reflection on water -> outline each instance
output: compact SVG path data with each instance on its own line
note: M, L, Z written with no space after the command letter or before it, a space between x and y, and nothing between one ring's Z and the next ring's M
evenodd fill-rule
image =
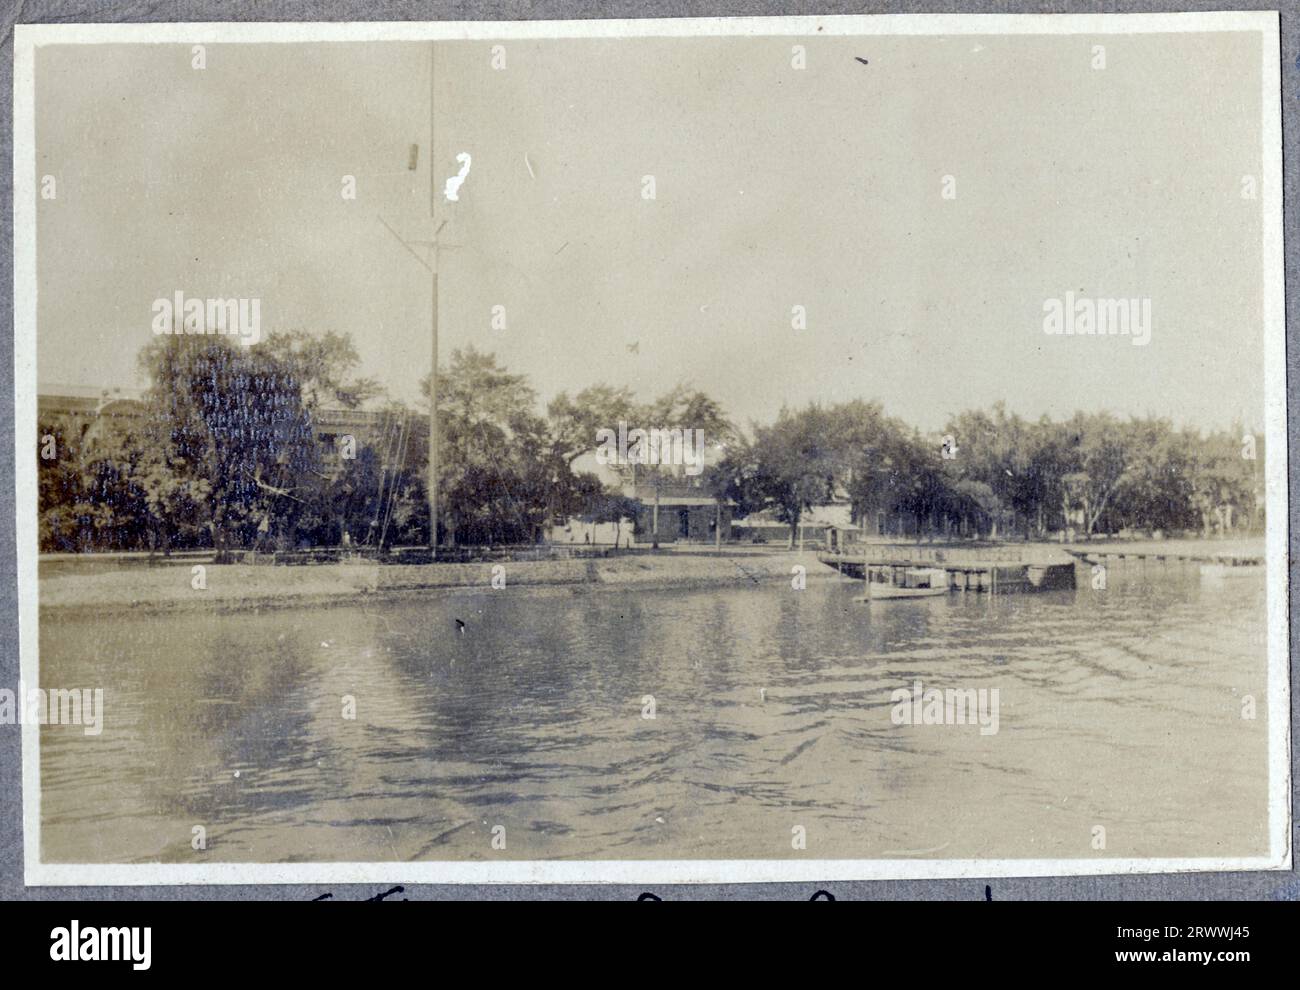
M1135 564L1111 569L1108 591L1092 592L1082 571L1079 592L854 604L860 585L830 580L798 593L781 584L684 593L515 588L324 608L236 614L43 620L41 630L42 685L105 688L104 733L90 739L74 726L42 729L43 857L48 862L129 862L589 858L1139 857L1266 854L1266 682L1263 575L1203 584L1194 567ZM974 726L893 726L889 693L920 678L927 687L998 688L1001 731L986 737ZM790 848L795 825L806 828L807 852ZM190 849L195 825L206 828L207 851ZM1247 693L1259 701L1254 722L1240 717ZM506 851L492 850L492 828L505 828ZM1104 852L1091 848L1096 824L1107 830ZM644 695L653 695L657 718L642 718ZM356 718L342 717L348 695L355 698Z

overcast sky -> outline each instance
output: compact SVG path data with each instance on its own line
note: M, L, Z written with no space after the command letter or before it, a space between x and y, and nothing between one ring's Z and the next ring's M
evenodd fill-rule
M1260 36L1246 33L1206 35L841 38L506 42L506 68L492 69L490 42L439 43L435 58L433 171L439 191L463 150L474 159L457 203L429 208L430 44L208 45L205 70L192 69L188 45L43 47L37 57L37 173L56 176L59 197L38 208L40 388L137 386L136 351L149 340L152 300L174 294L261 298L263 328L351 333L364 365L400 398L414 399L429 367L430 277L418 258L440 223L440 354L473 343L529 377L544 398L599 382L630 385L647 398L683 378L716 396L739 422L771 419L783 404L869 398L924 429L939 428L949 413L1002 400L1026 416L1097 410L1159 414L1204 427L1263 417L1259 201L1241 198L1242 176L1260 175ZM1065 295L1151 299L1152 341L1044 335L1043 301ZM806 45L807 69L791 68L791 44ZM344 174L357 177L357 200L340 196ZM1092 44L1106 44L1106 68L1092 68ZM491 330L492 307L505 306L506 330ZM791 329L794 305L806 307L807 329ZM654 175L656 199L642 199L642 176ZM956 199L941 197L944 175L955 177Z

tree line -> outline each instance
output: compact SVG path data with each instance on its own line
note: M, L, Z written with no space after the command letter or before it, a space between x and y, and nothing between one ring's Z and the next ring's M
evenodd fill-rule
M782 412L773 425L754 425L750 441L728 454L723 491L737 502L742 514L765 509L794 530L811 507L840 499L870 531L883 516L885 533L985 539L1043 539L1062 532L1080 538L1131 531L1219 535L1263 529L1263 439L1240 429L1203 433L1155 416L1121 418L1105 412L1079 412L1066 420L1025 420L998 403L990 410L968 410L950 418L939 435L926 435L885 414L878 402L855 401Z
M44 551L289 549L341 545L375 548L428 543L428 375L422 383L422 407L390 400L376 381L354 375L360 359L347 334L274 333L248 348L214 336L165 336L151 341L138 355L142 375L150 382L137 408L122 416L57 415L38 423L40 547ZM630 389L601 385L557 396L539 412L537 394L524 375L512 373L491 355L471 347L455 351L438 373L439 543L495 545L538 542L548 525L573 518L617 524L634 515L638 504L590 473L575 469L575 461L596 446L596 430L623 422L668 429L696 426L721 443L732 433L719 405L684 383L649 401L639 401ZM322 423L365 407L377 424L370 437L339 435L322 444Z
M644 429L702 429L711 452L697 486L701 494L730 502L735 517L764 513L795 530L814 505L844 502L870 532L883 517L887 533L979 538L1040 538L1069 527L1081 536L1131 529L1225 534L1263 527L1262 439L1238 430L1202 434L1157 417L1123 419L1104 413L1079 413L1066 421L1024 420L1001 406L951 418L941 436L924 435L865 400L783 410L773 423L737 428L714 398L684 382L644 402L630 388L601 384L556 396L542 408L526 376L506 369L494 356L469 346L438 369L439 541L451 545L537 543L549 525L572 519L619 524L635 515L640 504L577 465L596 445L597 432L624 423ZM428 376L419 408L389 399L377 381L356 376L359 358L349 336L278 332L247 348L218 337L159 337L142 349L138 362L150 385L130 415L55 416L38 423L40 544L43 551L290 549L346 544L372 548L427 543ZM370 440L321 442L322 412L366 409L376 418ZM639 480L663 478L672 468L640 467Z

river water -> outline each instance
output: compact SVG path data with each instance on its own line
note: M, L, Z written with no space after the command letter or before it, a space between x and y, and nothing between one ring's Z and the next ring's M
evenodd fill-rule
M99 737L72 726L46 726L41 733L43 858L48 862L750 858L1245 856L1267 853L1266 682L1263 574L1205 582L1194 567L1150 563L1111 567L1106 590L1094 592L1081 569L1078 591L856 603L862 584L839 579L682 592L518 587L314 608L238 613L43 619L40 638L43 687L104 687L106 716ZM998 690L998 731L982 734L978 725L895 725L890 693L919 681L928 687ZM205 828L207 849L191 849L194 825ZM1242 718L1244 695L1257 698L1257 718ZM791 848L801 826L807 850Z

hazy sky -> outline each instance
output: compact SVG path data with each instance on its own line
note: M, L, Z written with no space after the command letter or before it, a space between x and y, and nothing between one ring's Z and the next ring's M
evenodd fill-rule
M491 68L491 42L440 42L436 56L434 173L439 191L463 150L474 158L455 205L439 199L441 354L472 343L528 375L543 397L602 381L631 385L645 398L684 378L719 398L738 421L771 418L783 404L871 397L922 428L938 428L950 412L1003 400L1026 416L1086 409L1159 414L1207 427L1263 417L1260 201L1241 198L1242 176L1261 174L1259 35L1194 35L508 41L504 70ZM151 302L181 289L188 295L260 297L264 331L294 328L351 332L367 372L410 400L429 367L430 275L380 220L412 242L430 241L429 44L208 45L206 69L193 70L188 45L43 47L37 57L37 173L56 176L59 198L38 204L40 387L138 385L135 353L150 340ZM1043 301L1065 295L1151 299L1152 341L1044 335ZM342 175L357 176L357 200L340 196ZM793 43L806 45L807 69L791 68ZM807 329L791 329L793 305L807 307ZM1106 44L1106 68L1092 68L1092 44ZM505 306L507 330L489 327L495 305ZM641 198L643 175L655 176L656 200ZM956 200L941 198L943 175L955 177ZM418 168L408 170L409 145L419 145Z

